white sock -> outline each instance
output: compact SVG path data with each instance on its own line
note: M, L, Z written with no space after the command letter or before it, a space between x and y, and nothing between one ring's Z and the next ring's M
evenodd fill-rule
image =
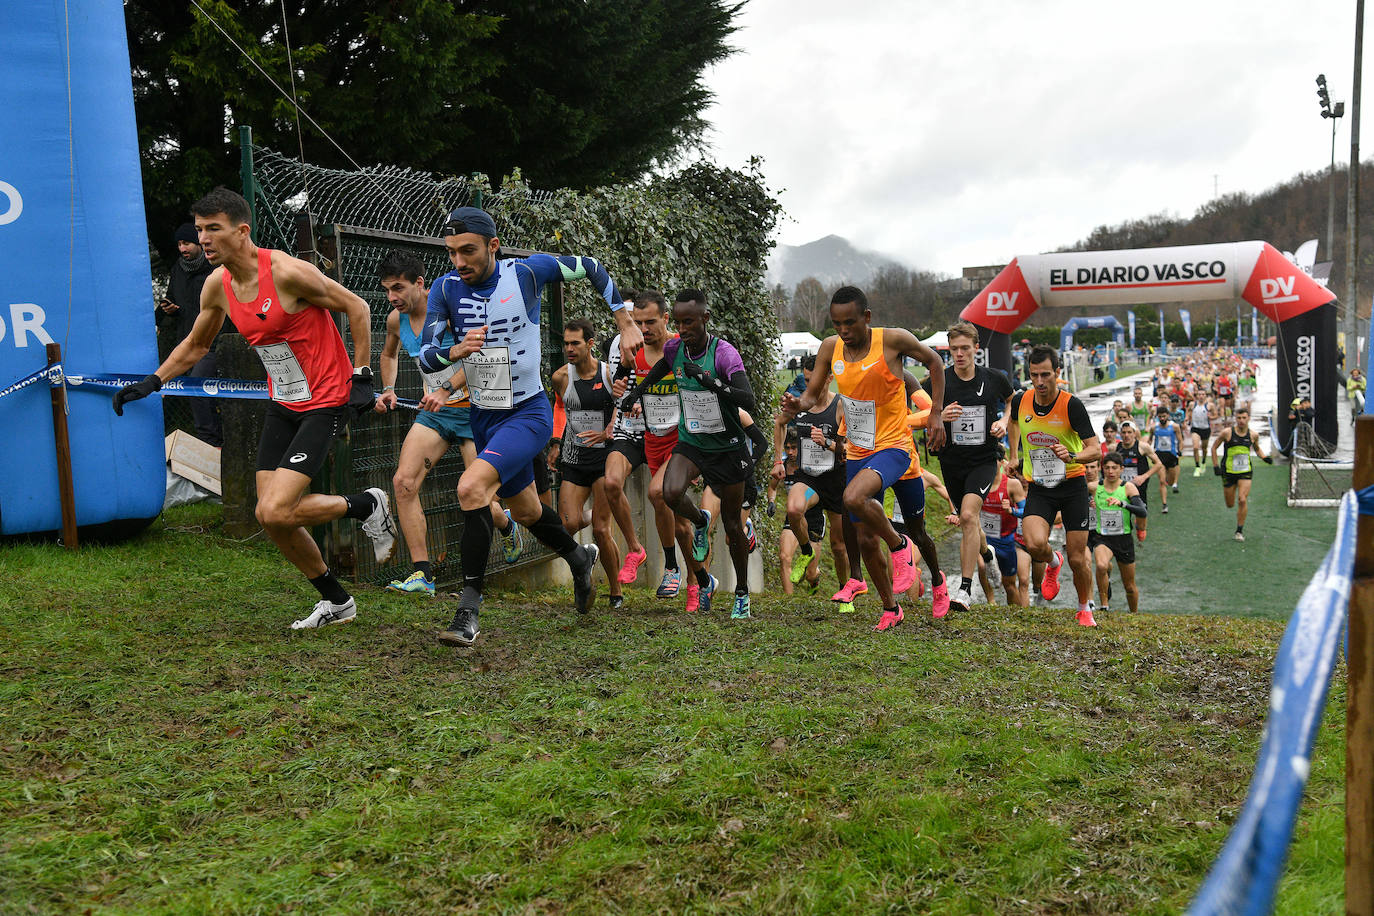
M1056 568L1060 566L1062 562L1059 553L1056 551L1052 553L1052 558L1048 565L1051 568Z
M1085 603L1080 603L1079 608L1080 613L1084 612L1088 610L1088 605Z

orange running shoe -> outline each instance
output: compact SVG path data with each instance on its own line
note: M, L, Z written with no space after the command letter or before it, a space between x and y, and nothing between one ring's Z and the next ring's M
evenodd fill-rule
M1092 610L1088 609L1077 611L1076 621L1080 626L1089 627L1094 627L1098 624L1096 624Z
M1043 599L1050 602L1057 596L1060 590L1060 573L1064 564L1063 556L1056 550L1053 555L1059 564L1047 567L1042 581L1041 592Z

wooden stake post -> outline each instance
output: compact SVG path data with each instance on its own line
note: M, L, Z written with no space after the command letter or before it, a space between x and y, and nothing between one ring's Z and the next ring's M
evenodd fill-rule
M78 549L78 538L70 444L67 419L67 401L65 384L51 387L51 396L57 468L62 521L63 545L69 549ZM46 356L49 367L61 362L61 348L59 344L51 343L46 345Z
M1359 516L1354 571L1349 611L1346 783L1346 848L1345 865L1346 911L1349 916L1374 916L1374 516ZM1358 417L1353 485L1356 490L1374 485L1374 415L1366 414Z

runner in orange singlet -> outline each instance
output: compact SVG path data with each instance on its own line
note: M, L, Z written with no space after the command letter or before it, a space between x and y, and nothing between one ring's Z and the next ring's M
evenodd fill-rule
M860 547L882 604L883 614L875 629L881 632L900 624L904 615L893 594L904 594L916 577L911 540L895 531L882 506L881 493L904 477L912 463L913 445L907 422L908 411L901 358L908 355L924 363L933 377L932 410L943 410L943 365L937 354L904 328L871 328L871 314L863 291L847 285L833 293L829 313L837 334L824 340L817 354L816 370L801 398L784 397L784 409L802 411L814 405L833 373L841 400L846 440L846 470L845 507L858 528ZM931 447L939 448L945 436L942 426L930 431ZM924 484L917 477L910 486L918 488L923 509ZM891 577L886 573L890 556Z
M322 597L309 615L291 624L295 630L349 622L356 616L356 603L329 570L307 528L346 517L361 520L380 562L390 556L395 544L395 528L385 491L375 487L349 496L308 493L311 477L321 469L332 444L352 417L371 410L375 401L370 365L370 313L364 301L309 263L280 251L258 248L250 238L249 207L243 196L219 187L192 206L200 244L214 269L203 287L200 313L191 331L153 375L120 390L115 397L115 411L160 389L163 382L188 372L205 353L228 315L260 356L268 373L271 399L258 449L256 484L258 521L286 558L307 577ZM352 362L329 311L347 314L356 357Z

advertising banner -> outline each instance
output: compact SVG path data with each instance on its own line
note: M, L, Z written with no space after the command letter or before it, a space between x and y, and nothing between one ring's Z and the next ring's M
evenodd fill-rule
M1320 341L1335 341L1337 329L1336 305L1328 304L1306 312L1279 323L1277 353L1278 368L1276 414L1278 442L1286 448L1291 441L1294 424L1287 416L1293 399L1310 398L1315 415L1313 422L1314 432L1329 443L1338 442L1337 366L1334 358L1320 356Z
M1136 345L1136 313L1131 309L1128 313L1128 324L1129 346L1134 349Z
M72 372L151 372L157 364L152 291L124 13L121 0L90 0L76 5L57 0L8 0L0 5L1 63L6 95L0 113L0 247L0 389L46 366L45 343L60 343L65 367ZM117 522L134 528L159 514L166 494L162 412L157 398L132 406L122 419L114 416L108 397L69 397L69 424L78 526ZM0 535L59 531L61 516L49 385L35 383L0 400Z
M1190 311L1186 309L1179 309L1180 318L1183 325L1185 335L1189 346L1193 344L1191 317Z

